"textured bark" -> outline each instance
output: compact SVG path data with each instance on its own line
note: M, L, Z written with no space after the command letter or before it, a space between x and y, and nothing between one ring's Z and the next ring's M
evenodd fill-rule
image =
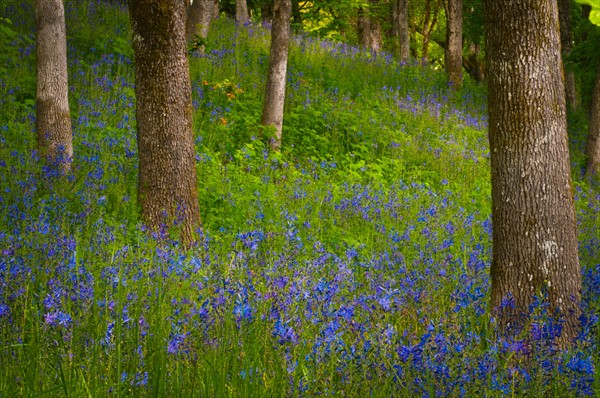
M195 0L189 8L188 6L186 22L186 34L188 42L193 41L196 35L203 39L207 38L211 20L212 20L213 9L214 5L212 0Z
M213 0L212 19L214 19L218 18L220 13L219 4L219 0Z
M454 89L459 89L462 85L462 0L447 0L446 14L447 20L445 55L445 62L446 72L448 76L448 81Z
M381 50L383 41L382 38L382 31L381 26L377 18L368 10L361 8L359 11L359 15L357 23L357 32L361 46L377 53ZM377 7L378 0L370 0L369 2L373 7Z
M592 100L589 124L589 129L586 149L586 153L588 157L587 174L592 175L600 175L600 69L599 67L596 77L596 81L594 90Z
M246 0L236 0L236 21L238 24L242 24L246 23L249 19L249 15L248 11L247 2Z
M68 96L67 55L64 10L62 0L36 0L35 5L37 36L37 73L36 118L37 144L39 152L51 162L65 172L70 170L73 153L72 134Z
M136 101L136 113L138 136L139 168L138 197L144 222L153 230L159 230L164 224L168 227L176 223L181 229L181 240L186 246L195 240L196 232L200 225L192 123L191 89L186 48L185 27L186 4L180 0L130 0L129 6L133 35L133 46L135 58Z
M437 18L439 13L439 2L442 0L426 0L425 7L425 14L423 24L422 37L423 35L422 52L422 64L424 65L428 63L428 52L430 39L434 29L437 22ZM433 14L432 16L431 1L435 1L434 5Z
M410 58L410 41L409 34L408 11L408 0L392 0L392 33L394 40L394 50L400 62L408 62Z
M501 328L510 336L527 326L535 294L550 303L549 311L563 320L562 334L556 342L566 347L577 334L581 283L573 195L570 175L563 77L561 63L557 4L555 0L484 0L484 7L488 77L489 136L491 157L492 183L493 255L491 269L491 296L492 312ZM512 298L514 305L503 305L503 300Z
M560 28L560 35L564 70L565 86L565 92L567 105L571 107L572 110L577 110L578 106L579 106L574 73L572 70L568 70L564 61L570 56L573 46L573 41L571 25L571 11L570 6L571 0L558 0Z
M268 72L266 84L265 97L261 123L265 126L275 126L275 137L270 143L272 150L279 151L281 147L283 118L285 99L285 91L289 43L290 39L291 9L291 0L275 0L274 7L274 14L271 32L271 42Z

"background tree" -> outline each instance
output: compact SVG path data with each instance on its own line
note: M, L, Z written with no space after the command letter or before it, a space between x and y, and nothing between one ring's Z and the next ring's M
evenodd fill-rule
M130 0L129 7L133 36L135 63L136 114L138 135L139 169L138 198L144 222L153 230L157 230L163 225L169 226L176 222L181 227L181 239L185 245L193 243L196 231L200 226L194 147L192 129L192 111L191 90L186 47L185 29L186 3L180 0Z
M491 297L492 311L500 326L508 335L517 333L528 324L532 304L537 296L549 302L551 315L557 314L563 322L559 343L566 345L577 335L581 284L573 195L570 175L564 89L560 51L557 2L553 0L484 0L484 8L488 79L489 136L491 157L493 240L493 259L491 269Z
M422 52L421 59L423 64L428 63L429 53L429 45L432 34L436 26L440 7L441 0L425 0L425 8L423 21L422 28ZM433 3L433 10L432 7L432 1Z
M66 172L70 170L73 153L72 134L68 96L67 55L64 7L62 0L35 0L35 7L37 34L37 82L36 105L36 120L37 142L39 152L54 164L59 163L61 171Z
M408 10L408 0L391 0L392 16L392 35L394 42L393 48L398 58L401 62L407 62L410 58L410 40L409 33Z
M249 13L248 9L247 2L246 0L236 0L236 12L235 17L236 21L238 24L242 24L246 23L249 19Z
M273 22L271 32L271 41L268 72L266 84L265 97L261 123L265 126L274 126L275 130L275 136L271 141L271 148L275 151L279 151L281 147L283 118L285 98L285 90L287 70L288 52L290 36L291 12L291 0L275 0Z
M213 0L195 0L188 8L186 22L186 36L188 42L192 41L197 36L204 40L207 38L210 25L214 12L214 4Z
M370 7L362 7L358 9L357 32L360 44L363 48L368 49L377 53L377 52L381 51L383 43L381 25L377 16L378 8L378 0L369 0L368 5Z
M588 159L586 171L590 175L600 175L600 69L599 67L596 77L596 81L594 91L592 96L592 100L590 112L589 127L588 137L586 145L586 152Z
M463 7L462 0L449 0L445 3L446 19L446 34L445 57L445 65L449 83L456 89L460 88L462 84L462 9Z

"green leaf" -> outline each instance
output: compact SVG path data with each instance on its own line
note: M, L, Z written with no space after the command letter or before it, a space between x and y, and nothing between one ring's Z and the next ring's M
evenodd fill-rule
M600 0L576 0L578 3L590 5L592 8L589 19L594 24L600 26Z

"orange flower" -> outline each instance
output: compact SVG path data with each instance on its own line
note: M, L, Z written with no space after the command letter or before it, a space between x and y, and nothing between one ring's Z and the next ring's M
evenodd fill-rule
M224 118L220 118L219 123L224 126L228 125L227 124L227 120Z

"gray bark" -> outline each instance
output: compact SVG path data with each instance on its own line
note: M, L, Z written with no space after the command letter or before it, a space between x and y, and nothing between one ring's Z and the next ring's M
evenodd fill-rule
M462 85L462 0L447 0L446 14L447 20L445 56L445 62L446 72L448 76L448 81L454 89L459 89Z
M36 125L38 150L52 165L57 166L64 172L69 172L73 155L72 134L68 96L67 56L64 8L62 0L36 0L35 5L37 36L36 48L37 56Z
M239 24L243 24L247 22L249 18L248 8L247 5L247 1L245 0L236 0L236 22Z
M213 0L195 0L189 8L188 6L186 22L186 34L188 42L193 41L196 35L203 39L207 38L210 25L213 15L213 9L214 5Z
M577 334L579 324L581 283L573 194L570 173L563 78L560 49L557 2L553 0L484 0L484 7L488 77L489 136L491 157L493 240L493 258L491 268L491 295L492 313L505 333L514 336L530 326L530 308L536 295L549 303L549 316L557 315L562 321L562 335L557 338L557 344L568 346ZM512 305L503 305L503 299L514 299Z
M408 11L408 0L392 0L392 32L394 39L394 50L398 58L402 62L408 62L410 58L410 41L409 34Z
M586 148L586 153L588 157L587 170L587 174L592 175L600 175L600 69L599 67L596 77L596 81L592 99L590 114L588 138Z
M271 42L268 71L265 94L265 98L261 123L265 126L274 126L275 130L275 137L270 143L272 150L279 151L281 147L283 118L285 99L285 92L287 68L289 42L290 38L291 18L291 0L275 0L273 22L271 32Z
M195 152L192 128L192 110L191 91L185 33L186 4L180 0L129 0L129 8L133 34L133 46L135 58L135 71L136 113L138 136L139 167L138 198L144 223L153 230L158 230L164 225L170 227L176 224L181 231L180 240L187 246L195 241L197 229L201 227L198 200L198 188L195 163Z
M383 42L381 26L377 18L372 15L371 11L361 8L359 11L359 15L357 23L357 31L361 46L374 52L377 53L381 51ZM376 6L379 0L370 0L369 2L372 6Z

